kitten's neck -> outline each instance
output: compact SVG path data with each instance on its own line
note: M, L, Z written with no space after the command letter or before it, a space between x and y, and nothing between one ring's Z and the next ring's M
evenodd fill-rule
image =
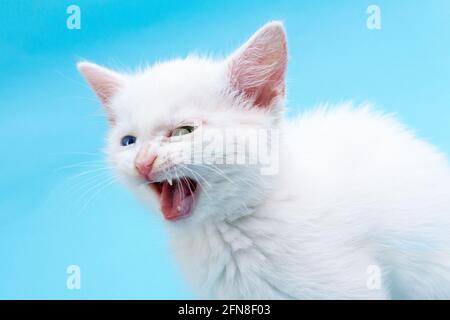
M187 276L193 287L197 288L198 294L218 298L228 298L223 296L224 292L230 293L234 290L232 284L238 282L245 283L249 281L258 282L260 287L265 287L270 296L274 298L290 298L266 281L262 272L269 272L273 267L271 263L272 259L267 258L269 254L265 248L271 248L266 243L275 241L276 235L274 225L275 221L268 217L260 214L258 208L254 208L252 213L231 220L216 220L210 219L200 224L186 228L170 228L171 240L173 250L181 268ZM233 297L239 296L245 300L245 293L234 292ZM253 288L254 284L248 286Z

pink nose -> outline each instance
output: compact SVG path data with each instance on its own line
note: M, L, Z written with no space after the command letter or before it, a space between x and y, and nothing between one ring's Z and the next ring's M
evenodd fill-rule
M146 152L140 152L137 156L135 162L135 166L140 175L145 179L149 179L149 175L152 171L153 165L157 156L154 154L150 154L150 155Z

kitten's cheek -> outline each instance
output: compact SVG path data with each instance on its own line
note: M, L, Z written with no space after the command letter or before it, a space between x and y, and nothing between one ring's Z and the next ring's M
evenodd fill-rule
M125 168L121 167L117 168L118 167L114 168L114 174L118 177L119 181L127 185L136 186L142 184L142 180L140 179L139 175L135 169L133 168Z

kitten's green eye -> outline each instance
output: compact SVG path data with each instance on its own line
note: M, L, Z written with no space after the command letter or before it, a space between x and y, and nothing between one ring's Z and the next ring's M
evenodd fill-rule
M193 126L182 126L173 130L171 134L172 137L177 136L185 135L190 133L194 131L195 129L195 127Z

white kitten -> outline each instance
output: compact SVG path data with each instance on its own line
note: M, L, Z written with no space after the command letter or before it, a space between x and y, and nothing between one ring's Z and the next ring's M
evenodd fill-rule
M390 116L375 112L368 106L339 105L333 108L322 107L291 120L283 119L287 54L285 34L281 23L275 22L266 25L226 61L212 61L194 57L158 64L136 74L120 74L87 62L78 63L78 67L104 104L111 124L107 150L109 158L119 174L146 202L162 210L178 261L200 297L217 298L333 299L400 298L450 298L450 170L446 159L432 146L417 138ZM247 148L241 132L270 131L266 146L274 153L279 142L274 174L263 174L261 162L250 162L260 156L258 148ZM187 161L186 153L197 156L199 151L202 155L201 161ZM245 156L246 164L237 163L236 156ZM222 141L224 131L228 137Z

